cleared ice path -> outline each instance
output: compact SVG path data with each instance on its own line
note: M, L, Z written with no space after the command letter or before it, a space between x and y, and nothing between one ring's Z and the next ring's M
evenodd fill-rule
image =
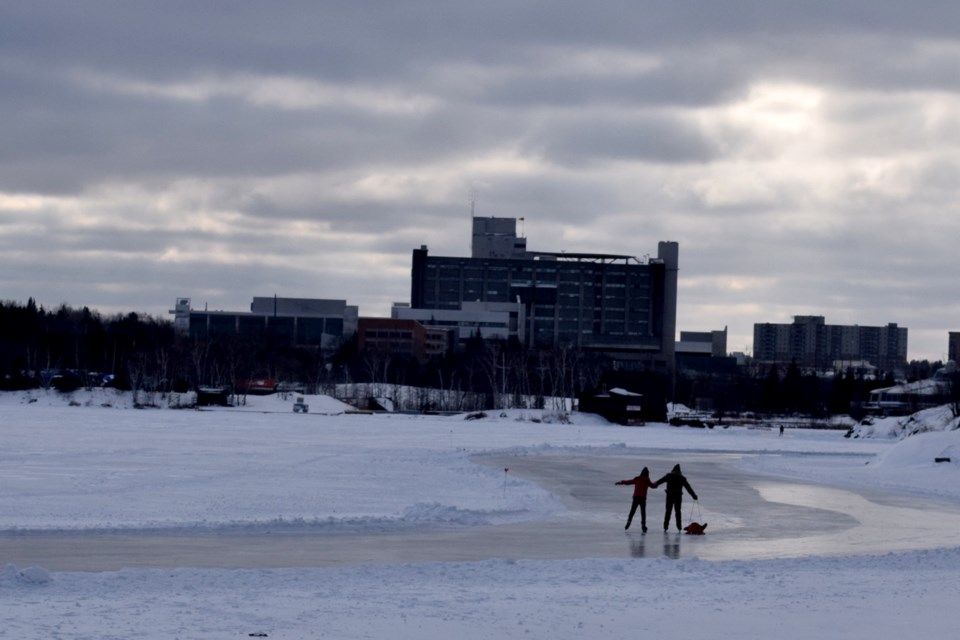
M518 558L552 559L591 557L699 557L706 560L749 559L825 555L849 555L960 546L960 506L844 490L742 473L731 462L731 456L683 452L672 455L657 454L499 457L476 458L481 463L510 468L510 473L536 481L559 497L569 510L561 516L544 521L498 526L367 534L293 533L224 534L172 532L168 534L84 534L0 535L0 562L21 566L41 566L54 571L101 571L140 567L274 568ZM663 531L664 490L652 490L648 499L647 535L640 533L639 511L630 532L623 531L632 488L614 486L614 481L636 475L645 464L657 478L679 462L700 499L701 514L696 519L709 524L706 536L695 536ZM685 497L683 508L684 525L689 518L694 501Z

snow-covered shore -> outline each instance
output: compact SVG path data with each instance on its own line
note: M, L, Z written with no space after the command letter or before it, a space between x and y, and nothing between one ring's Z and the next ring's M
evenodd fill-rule
M470 461L478 453L602 455L636 451L721 452L735 454L743 468L838 486L865 487L960 502L957 448L960 436L949 421L931 418L929 431L900 440L895 430L846 438L843 431L788 429L782 438L772 429L739 427L698 429L654 425L627 429L581 413L562 421L535 411L513 411L473 421L457 416L353 415L332 398L308 397L311 414L293 414L289 397L250 397L245 407L208 410L133 409L129 398L32 393L0 394L0 553L5 538L39 532L227 531L284 525L312 530L363 533L538 521L564 511L561 502L537 484ZM17 638L86 637L95 638L234 638L262 632L273 638L431 638L496 636L541 638L624 637L643 632L677 638L704 636L807 638L812 634L840 637L899 638L911 632L947 637L956 625L947 612L959 593L960 551L949 549L872 556L719 562L690 559L576 559L549 561L502 557L484 561L263 570L131 569L90 574L50 572L41 567L8 567L0 573L0 604L8 619L4 631Z

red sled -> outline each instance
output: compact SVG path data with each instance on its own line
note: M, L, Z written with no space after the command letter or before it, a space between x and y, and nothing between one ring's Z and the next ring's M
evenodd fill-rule
M683 528L687 534L694 535L704 535L707 523L700 524L696 522L692 522Z

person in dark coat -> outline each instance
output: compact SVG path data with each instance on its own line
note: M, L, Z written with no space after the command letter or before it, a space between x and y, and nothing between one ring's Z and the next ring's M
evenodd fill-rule
M642 532L647 532L646 519L646 500L648 488L655 487L650 479L648 467L644 467L639 475L629 480L622 480L615 483L617 485L633 485L634 487L632 504L624 530L628 530L639 505L641 513L641 520Z
M664 520L664 531L666 532L669 528L671 511L675 512L676 527L678 531L682 531L681 514L682 498L684 488L695 500L699 499L694 491L681 471L679 464L676 464L672 470L654 483L653 488L666 483L666 508Z

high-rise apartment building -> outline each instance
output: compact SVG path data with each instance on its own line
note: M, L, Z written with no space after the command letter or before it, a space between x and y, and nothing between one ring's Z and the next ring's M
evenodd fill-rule
M850 325L827 325L823 316L795 316L793 324L758 323L754 325L754 358L757 362L787 364L794 361L800 366L825 370L832 369L835 362L865 361L885 371L901 370L907 363L907 329L900 327L895 323L877 327Z
M516 218L474 218L473 223L472 257L442 257L429 255L426 245L413 251L411 305L412 309L460 309L464 302L515 303L522 305L523 336L525 344L535 347L562 347L606 352L622 361L634 361L653 368L672 369L674 358L679 247L677 242L659 242L657 257L642 260L625 255L527 251L526 239L516 236Z

